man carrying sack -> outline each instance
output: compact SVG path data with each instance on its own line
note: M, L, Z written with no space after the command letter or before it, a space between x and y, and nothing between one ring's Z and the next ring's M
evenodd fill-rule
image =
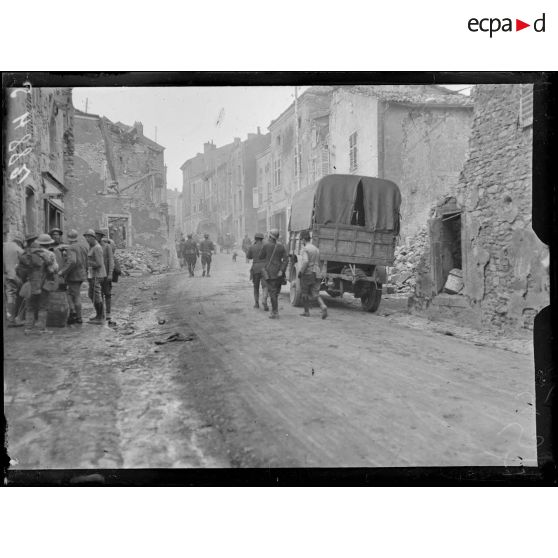
M321 281L321 272L319 262L319 249L312 244L310 232L306 230L300 233L300 239L303 247L301 251L301 266L298 275L301 285L302 300L304 308L303 317L310 317L309 309L311 301L317 299L322 312L322 319L327 319L327 307L319 294Z

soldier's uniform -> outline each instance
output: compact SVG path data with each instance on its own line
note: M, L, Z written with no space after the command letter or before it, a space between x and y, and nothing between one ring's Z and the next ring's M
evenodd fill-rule
M265 264L265 260L263 248L265 244L262 239L264 235L260 233L255 233L255 242L250 246L247 249L246 259L253 261L251 269L251 276L253 283L255 308L259 308L259 289L261 284L262 290L263 308L266 312L268 308L267 302L268 292L266 281L262 279L262 271Z
M188 237L184 244L182 253L185 260L188 266L189 275L193 278L195 267L199 253L198 248L196 242L192 239L192 235L188 235Z
M204 240L200 242L199 251L201 255L202 271L202 276L210 276L210 270L212 258L212 254L215 250L215 246L213 242L209 239L209 235L206 234Z

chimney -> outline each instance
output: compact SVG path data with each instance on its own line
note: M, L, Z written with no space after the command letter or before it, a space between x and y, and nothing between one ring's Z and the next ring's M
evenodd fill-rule
M241 138L237 137L236 138L235 136L234 141L235 144L239 144L241 142Z
M213 150L217 148L216 147L215 144L211 141L209 142L205 142L204 145L204 154L208 153L208 152Z
M143 125L141 122L137 121L135 122L134 123L134 128L137 130L138 134L138 135L143 136Z
M259 125L257 128L257 135L261 135L261 130Z

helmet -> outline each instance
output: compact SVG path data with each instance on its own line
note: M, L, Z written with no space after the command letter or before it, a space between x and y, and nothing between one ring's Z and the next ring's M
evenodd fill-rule
M90 236L95 237L96 235L94 230L92 229L85 230L87 231L83 233L83 236Z
M101 230L96 230L94 231L96 236L100 236L103 237L107 235Z
M263 233L257 232L256 232L254 236L255 239L263 239L264 237Z
M49 245L54 243L54 242L50 235L45 233L38 236L37 242L41 245Z
M55 233L57 233L61 235L63 234L63 231L61 229L57 228L54 228L50 230L49 235L51 235Z
M77 240L78 238L78 234L77 230L73 229L72 229L68 232L67 237L69 241Z
M209 234L207 233L205 233L204 236L204 238L209 238Z
M279 230L275 228L269 231L269 236L274 239L277 240L280 234Z

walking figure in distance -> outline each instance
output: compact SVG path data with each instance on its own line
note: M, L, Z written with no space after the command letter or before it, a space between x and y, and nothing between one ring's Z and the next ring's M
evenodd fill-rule
M209 234L205 232L204 236L204 240L200 242L199 252L201 253L202 273L202 277L205 276L209 277L210 275L211 262L212 258L212 253L215 252L215 246L213 242L209 239Z

